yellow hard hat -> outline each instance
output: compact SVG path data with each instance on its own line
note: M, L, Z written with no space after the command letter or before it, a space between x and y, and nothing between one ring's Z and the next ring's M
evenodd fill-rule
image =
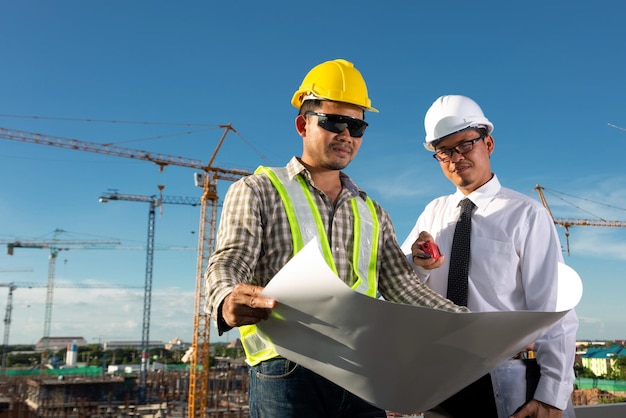
M366 84L361 74L354 66L354 64L344 59L336 59L331 61L327 61L316 66L308 72L299 88L294 94L292 100L292 105L299 109L308 96L322 100L328 100L353 104L361 107L369 111L377 112L379 111L371 106L371 101L368 96Z

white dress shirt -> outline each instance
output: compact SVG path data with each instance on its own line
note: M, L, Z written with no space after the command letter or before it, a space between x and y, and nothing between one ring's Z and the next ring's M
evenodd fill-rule
M442 295L446 295L449 259L438 269L429 270L413 265L411 247L422 230L431 234L441 253L449 257L456 223L460 213L459 201L467 197L477 206L472 216L471 253L468 280L468 308L473 312L526 310L535 311L554 311L556 307L558 261L563 262L562 250L554 223L548 211L536 200L515 191L502 187L495 175L490 181L467 196L458 190L454 194L440 197L429 203L419 217L414 227L402 245L402 249L422 281ZM541 368L541 377L534 398L564 410L573 390L575 346L578 323L576 312L572 310L535 343L536 358Z

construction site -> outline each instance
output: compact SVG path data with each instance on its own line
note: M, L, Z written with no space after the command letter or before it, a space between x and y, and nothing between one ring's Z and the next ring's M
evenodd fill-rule
M206 293L204 287L203 273L207 266L208 256L214 249L219 197L217 191L217 180L234 181L251 173L244 170L218 168L213 163L228 133L236 132L231 124L218 126L224 132L207 162L199 160L77 140L61 138L0 128L0 138L11 140L132 159L156 164L161 172L169 165L193 169L195 185L203 190L199 198L164 196L160 185L158 195L148 196L122 194L115 192L101 195L100 203L121 200L145 203L149 205L146 256L142 329L141 365L138 372L128 376L103 375L95 377L75 376L48 376L43 369L40 376L9 378L4 376L0 393L3 398L1 417L90 417L146 416L153 417L178 416L183 417L246 416L246 379L245 367L220 367L210 371L210 325L208 316L204 310ZM197 236L197 257L193 328L188 367L185 372L152 372L148 370L148 344L150 340L150 321L154 256L155 252L155 212L165 204L198 206L201 210ZM60 251L100 247L119 247L120 242L115 240L64 240L59 236L63 231L57 229L53 238L48 240L19 239L1 241L10 256L24 248L49 250L48 279L46 283L9 282L0 284L10 290L6 307L4 348L8 347L11 320L13 292L21 287L46 287L46 295L43 340L45 345L50 338L55 281L56 261ZM41 357L43 366L50 347L43 346ZM107 287L128 287L123 285L112 285Z
M146 377L145 400L141 401L138 389L138 375L123 376L105 375L96 377L72 376L28 377L4 378L0 386L0 418L17 418L70 417L74 418L135 417L157 418L174 417L190 417L188 400L190 376L188 372L171 371L169 372L148 372ZM247 407L247 369L242 367L210 372L210 391L203 417L243 418L248 416Z
M148 207L148 227L145 254L146 267L143 289L143 311L141 341L141 363L135 373L107 373L103 370L96 375L83 375L61 370L52 374L43 367L38 375L14 377L3 374L0 384L0 418L87 417L111 417L242 418L248 416L247 379L247 367L243 361L224 360L210 367L210 320L204 309L207 297L203 275L210 255L214 248L220 198L217 185L218 181L231 182L248 175L250 171L215 167L215 159L228 133L237 131L229 124L220 126L224 132L209 160L203 161L104 144L0 128L0 138L15 141L124 158L156 164L161 172L165 167L174 166L195 169L194 182L202 191L200 198L164 196L159 186L159 194L149 196L125 194L116 192L100 194L99 202L126 201L145 203ZM200 213L197 237L197 258L193 313L193 332L187 367L183 370L150 370L148 357L150 337L153 281L153 267L156 247L155 240L155 220L157 211L165 204L184 205L199 207ZM46 288L45 313L40 364L44 365L51 347L45 346L51 337L51 330L54 289L61 287L130 287L124 284L94 285L55 283L56 263L60 252L72 249L103 248L116 248L122 246L119 240L65 240L61 238L62 230L55 230L55 236L48 240L22 239L0 241L9 255L29 249L43 249L49 252L47 282L2 282L0 286L9 289L5 315L4 348L9 345L13 292L21 288ZM553 218L556 224L565 228L569 254L569 229L573 226L597 226L626 227L626 222ZM536 185L543 205L550 210L541 186ZM576 399L586 399L586 395L578 394ZM6 352L3 356L3 372L6 361Z

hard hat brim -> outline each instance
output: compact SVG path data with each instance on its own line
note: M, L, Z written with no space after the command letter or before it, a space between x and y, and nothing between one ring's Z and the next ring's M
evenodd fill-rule
M291 102L293 106L299 109L305 101L310 100L320 100L331 101L339 103L344 103L360 107L361 108L366 111L370 111L372 112L379 113L379 110L371 106L368 107L353 103L334 100L324 97L316 95L310 92L301 92L297 91L292 98Z
M428 140L423 144L426 149L430 151L435 152L436 145L441 141L447 137L466 130L473 129L480 129L482 128L487 129L487 135L490 135L493 131L494 128L492 122L481 122L479 123L473 123L461 129L433 140L429 141Z

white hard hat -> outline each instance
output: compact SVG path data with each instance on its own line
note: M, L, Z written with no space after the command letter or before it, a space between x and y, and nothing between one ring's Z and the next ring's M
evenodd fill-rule
M468 128L486 128L489 135L493 130L493 125L484 115L481 109L477 103L468 97L460 95L446 95L438 98L431 106L428 110L425 116L424 123L426 134L424 146L431 151L435 150L435 144L444 137Z

